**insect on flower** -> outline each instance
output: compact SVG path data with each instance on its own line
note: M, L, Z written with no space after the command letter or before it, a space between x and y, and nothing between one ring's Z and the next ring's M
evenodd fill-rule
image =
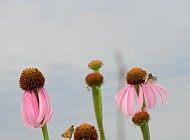
M164 102L167 104L168 100L169 93L168 92L165 88L155 82L156 78L156 77L142 69L137 67L135 67L128 72L126 76L127 85L120 90L115 97L115 103L117 104L118 110L122 109L123 114L127 116L135 115L134 114L134 113L147 110L152 108L156 106L157 102L157 97L159 98L163 106ZM134 104L136 103L136 105L134 108Z
M68 138L70 140L72 137L74 130L74 125L71 125L69 129L64 132L61 136L61 137L66 138Z
M157 77L152 75L152 73L147 73L145 77L145 81L144 84L151 83L155 82L157 79Z

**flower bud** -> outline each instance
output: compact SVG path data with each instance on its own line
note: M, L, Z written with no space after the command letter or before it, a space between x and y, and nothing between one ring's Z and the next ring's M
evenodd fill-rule
M95 73L91 73L86 76L86 82L89 87L97 86L101 86L103 82L103 76L99 73L93 72Z
M141 111L143 112L139 112L135 114L132 118L133 123L139 126L140 126L146 123L150 120L150 116L149 115L146 111Z
M98 136L97 131L94 126L93 126L85 123L81 125L76 128L74 134L74 140L98 140Z
M95 71L99 70L102 66L103 65L102 61L98 60L95 60L91 61L88 65L89 68Z

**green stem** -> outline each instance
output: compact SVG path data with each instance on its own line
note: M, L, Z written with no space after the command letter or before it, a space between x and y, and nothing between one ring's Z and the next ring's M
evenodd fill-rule
M150 140L150 134L148 122L147 122L139 127L141 127L141 129L143 137L144 140ZM144 111L146 107L146 105L144 97L143 96L143 100L142 111ZM139 86L137 83L136 85L134 85L137 93L137 97L139 94Z
M148 122L140 126L141 128L141 130L143 137L144 140L150 140L150 135Z
M99 69L95 70L93 71L99 73Z
M42 128L42 131L44 140L49 140L48 131L46 123Z
M103 121L102 117L103 119L102 115L103 117L102 108L102 101L101 92L101 88L98 86L94 86L92 89L93 101L94 105L94 109L96 117L97 122L100 135L100 140L105 140L105 137L103 127Z

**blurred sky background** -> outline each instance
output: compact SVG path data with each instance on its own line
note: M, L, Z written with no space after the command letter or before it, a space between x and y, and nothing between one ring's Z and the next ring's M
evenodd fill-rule
M190 39L190 0L80 0L0 0L0 109L1 113L0 124L0 140L38 140L42 139L41 129L31 129L23 125L20 111L23 92L19 87L19 77L22 71L29 67L37 67L44 75L46 79L45 86L49 93L54 110L54 114L48 125L50 139L55 140L62 140L60 136L71 124L78 125L82 123L89 123L97 127L94 112L91 93L86 88L85 79L86 75L92 71L88 69L87 65L91 60L96 59L102 60L104 65L100 72L104 77L104 85L102 85L104 125L105 132L107 140L117 140L117 131L116 118L118 112L114 102L114 98L118 90L118 66L116 62L115 52L119 52L123 57L126 71L137 66L142 68L158 77L158 83L166 88L170 94L168 105L162 107L159 101L157 107L150 110L151 119L150 126L151 136L153 140L187 140L190 136ZM140 129L132 124L131 117L123 117L123 123L125 136L124 140L141 140L142 138Z

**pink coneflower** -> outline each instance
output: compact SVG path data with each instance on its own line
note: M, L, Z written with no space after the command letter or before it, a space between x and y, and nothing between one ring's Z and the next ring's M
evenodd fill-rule
M127 116L134 115L135 112L144 111L142 110L147 110L150 108L154 107L156 104L157 100L156 96L160 97L159 98L163 105L165 100L166 104L168 100L168 93L166 89L159 85L155 83L154 78L151 74L147 74L146 71L145 71L140 68L133 68L128 72L126 77L127 85L119 91L115 97L115 102L117 105L118 109L122 108L122 110L123 114ZM165 99L162 97L165 96ZM135 104L136 101L136 106L134 106Z
M29 68L25 70L24 70L21 75L19 81L20 88L24 90L24 92L22 102L21 114L24 122L27 125L33 128L41 128L48 122L52 115L53 110L50 101L49 97L47 92L43 86L44 86L45 79L42 73L36 68Z

